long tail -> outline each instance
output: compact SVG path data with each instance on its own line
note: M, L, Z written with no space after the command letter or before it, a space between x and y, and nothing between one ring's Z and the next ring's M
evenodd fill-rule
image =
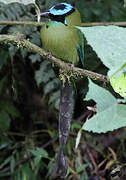
M61 88L60 93L61 91L60 97L59 114L59 137L60 149L57 156L55 168L55 173L58 175L56 176L60 176L60 178L64 178L67 172L68 167L68 163L66 157L64 155L64 150L70 130L70 123L72 119L73 107L73 90L72 85L67 79L64 85L62 81L61 84Z

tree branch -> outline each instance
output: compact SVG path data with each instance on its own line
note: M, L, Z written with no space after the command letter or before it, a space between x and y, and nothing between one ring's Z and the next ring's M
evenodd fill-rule
M112 25L119 26L126 27L126 22L92 22L94 23L90 22L92 23L82 23L82 26L85 27L99 26L108 26Z
M44 23L45 22L41 22L29 21L0 21L0 25L28 25L29 27L29 25L38 27L43 25ZM114 25L119 26L126 27L126 22L92 22L94 23L90 22L92 23L82 23L82 26L85 27L100 26L105 26Z
M71 71L72 72L76 74L77 75L86 76L92 78L90 79L98 80L106 82L109 82L108 77L100 74L98 74L94 72L79 68L75 67L71 68L71 65L62 61L59 59L53 56L49 53L44 50L36 45L29 42L29 40L24 39L24 35L22 34L16 33L18 34L12 35L0 35L0 43L8 44L9 43L13 43L11 44L15 45L20 48L27 48L28 51L38 54L43 57L45 58L59 67L59 68L64 69L69 72Z
M31 26L29 25L33 26L37 26L35 27L41 26L45 23L41 22L29 21L0 21L0 25L26 25Z

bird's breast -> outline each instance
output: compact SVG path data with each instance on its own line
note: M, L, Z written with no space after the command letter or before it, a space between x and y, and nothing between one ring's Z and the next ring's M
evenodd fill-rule
M77 51L78 44L80 43L80 40L77 29L73 27L69 27L64 25L64 24L57 22L53 22L49 21L42 27L41 32L41 37L43 48L52 53L52 55L56 56L56 57L61 59L67 62L68 62L72 63L76 65L79 61L79 59Z

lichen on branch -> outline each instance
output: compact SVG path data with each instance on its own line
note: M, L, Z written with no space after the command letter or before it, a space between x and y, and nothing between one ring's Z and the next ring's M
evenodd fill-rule
M105 82L109 82L109 81L108 77L101 74L96 73L94 72L79 68L75 67L71 68L71 65L67 63L66 63L60 59L57 58L51 55L51 53L47 52L43 49L32 43L28 40L26 40L23 34L18 33L14 35L0 35L0 43L6 44L11 43L19 48L25 48L29 51L40 55L41 56L45 58L57 66L61 69L63 69L70 72L70 71L81 76L85 76L95 80L99 80Z

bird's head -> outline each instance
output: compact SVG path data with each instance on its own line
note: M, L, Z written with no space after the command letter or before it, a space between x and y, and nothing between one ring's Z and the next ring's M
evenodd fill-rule
M61 22L62 23L66 25L77 26L75 25L80 26L81 24L81 20L79 11L70 4L66 3L60 3L58 4L57 4L49 9L47 12L44 12L40 14L41 16L46 17L52 20L53 21Z

